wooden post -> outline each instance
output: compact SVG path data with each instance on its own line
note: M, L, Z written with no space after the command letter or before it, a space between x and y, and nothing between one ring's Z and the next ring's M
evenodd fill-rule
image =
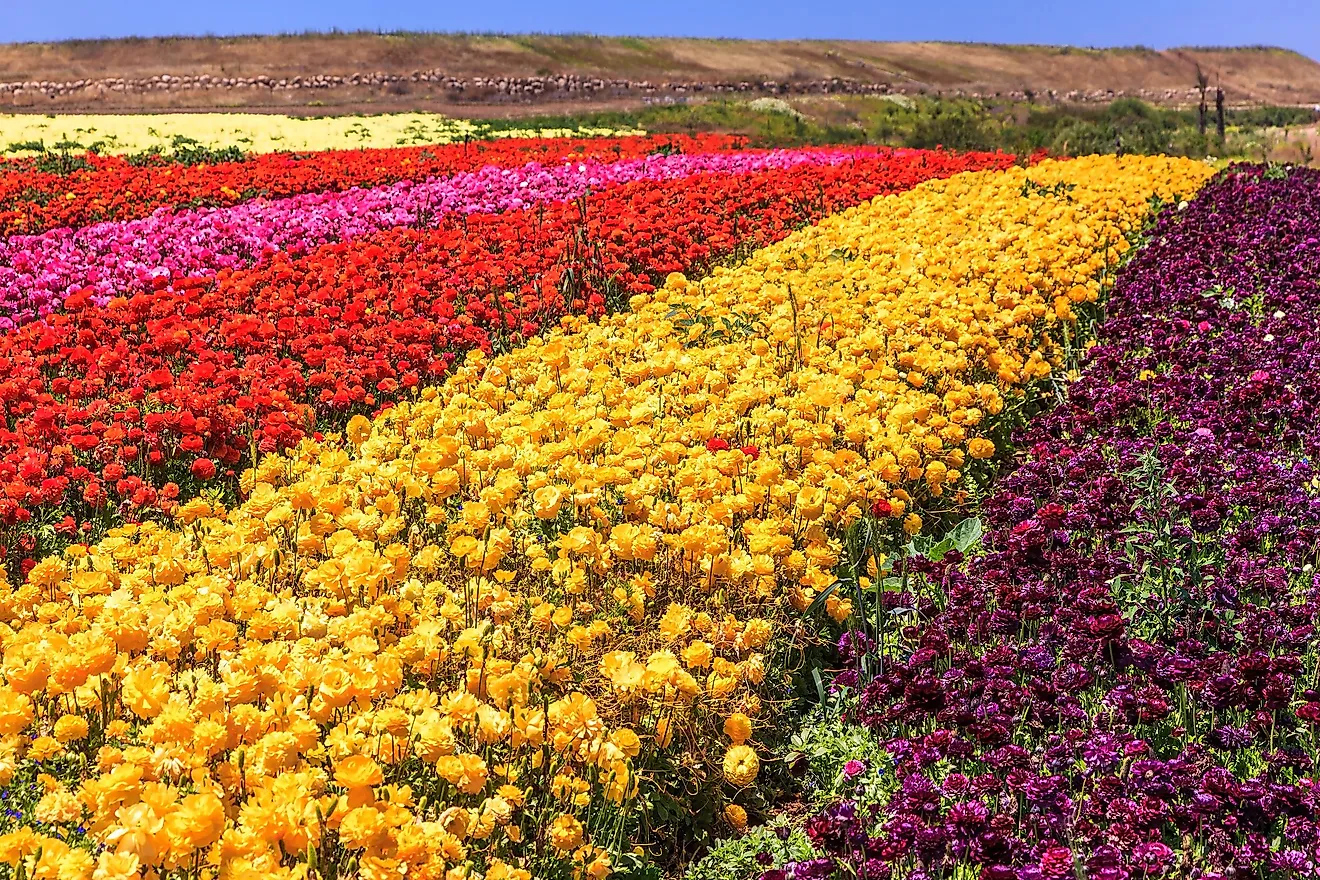
M1206 95L1209 81L1207 76L1197 63L1196 68L1196 80L1200 98L1198 112L1198 130L1201 136L1204 137L1207 129L1207 108Z
M1216 126L1218 138L1220 145L1224 145L1226 128L1225 119L1224 91L1217 84L1215 101L1216 105Z

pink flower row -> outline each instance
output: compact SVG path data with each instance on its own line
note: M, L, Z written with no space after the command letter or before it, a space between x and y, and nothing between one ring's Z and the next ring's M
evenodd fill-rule
M546 167L534 162L520 168L488 167L446 178L345 191L307 194L275 200L259 199L229 207L158 211L144 218L0 239L0 330L10 329L53 312L73 292L89 288L97 303L145 290L168 288L180 277L207 277L222 269L251 265L280 251L300 254L329 241L346 240L384 229L425 224L446 212L491 213L577 198L590 190L640 180L666 180L706 173L737 174L794 166L802 163L835 164L877 152L871 149L814 149L663 155L605 163L593 161Z

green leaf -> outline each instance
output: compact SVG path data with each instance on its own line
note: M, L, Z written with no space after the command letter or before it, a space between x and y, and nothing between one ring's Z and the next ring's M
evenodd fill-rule
M843 581L836 580L817 595L808 606L804 613L804 617L812 617L815 613L835 591Z
M947 538L959 552L966 553L978 545L982 537L984 529L982 521L978 517L966 518L952 529Z

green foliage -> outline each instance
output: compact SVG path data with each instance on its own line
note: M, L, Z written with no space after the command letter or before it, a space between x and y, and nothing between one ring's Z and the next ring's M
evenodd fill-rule
M866 727L844 720L852 701L848 694L836 694L808 714L802 728L791 737L783 759L785 764L801 770L803 794L813 807L818 807L846 798L865 804L885 802L895 789L896 782L892 771L892 759L878 738ZM850 762L860 762L864 769L851 775L845 771Z
M1030 179L1025 179L1023 185L1021 193L1024 198L1034 195L1045 197L1059 198L1061 197L1071 201L1071 197L1067 195L1075 188L1075 184L1068 183L1061 181L1049 186L1043 185Z
M170 150L167 152L158 146L124 157L130 165L141 166L164 164L179 164L188 166L229 162L240 162L245 160L247 156L238 146L232 145L220 148L207 147L194 139L183 135L176 135L172 140Z
M772 822L749 830L745 833L722 841L688 869L683 880L754 880L769 868L781 866L785 863L806 860L814 852L799 823L793 823L781 816ZM758 861L758 857L769 857L769 865ZM786 833L786 839L781 839L779 833Z
M969 518L961 521L942 537L938 539L928 535L917 535L910 540L906 549L908 555L921 555L933 561L940 561L953 549L964 555L973 552L978 548L984 531L980 518Z
M90 167L90 162L78 151L91 152L80 143L63 139L49 149L40 141L32 141L8 144L7 152L28 151L40 151L35 160L35 166L38 171L60 175L67 175Z
M1287 178L1292 170L1290 166L1284 163L1270 162L1263 176L1269 180L1282 180Z
M1315 121L1315 112L1311 108L1299 107L1264 106L1260 107L1230 109L1226 110L1226 124L1246 128L1259 128L1274 127L1283 128L1309 124Z
M606 111L572 116L544 116L492 121L492 129L539 127L549 128L605 127L610 128L640 128L653 133L694 133L704 131L722 131L747 136L750 145L763 147L866 142L866 133L856 126L832 125L767 107L755 108L747 101L721 99L700 102L651 105L637 110Z
M39 140L32 140L34 141L10 142L6 147L5 152L24 152L28 151L35 152L45 152L45 147L43 142Z
M672 321L676 330L682 334L685 347L718 343L722 344L766 333L766 325L754 314L746 314L735 311L715 318L687 304L678 304L666 315L666 319Z
M1001 150L1022 155L1043 149L1055 155L1071 156L1102 153L1182 155L1200 157L1229 151L1214 135L1198 132L1196 110L1156 107L1132 98L1121 98L1106 105L1042 104L1034 94L1024 101L894 96L841 96L825 101L813 99L762 99L755 101L727 98L651 105L638 109L493 121L495 129L534 126L553 128L597 127L640 128L653 133L719 131L745 135L750 146L763 147L865 143L916 148L942 148L958 150ZM1228 111L1229 125L1254 132L1314 122L1315 112L1306 108L1264 107Z
M923 149L942 148L963 151L996 149L1001 139L997 123L979 113L973 112L956 105L952 107L936 102L930 114L919 118L909 134L905 138L905 146Z

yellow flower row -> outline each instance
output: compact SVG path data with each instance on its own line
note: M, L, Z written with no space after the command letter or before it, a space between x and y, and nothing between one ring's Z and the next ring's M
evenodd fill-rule
M176 137L188 138L210 148L238 147L246 152L308 151L444 144L464 139L590 136L615 136L645 133L640 131L591 128L493 128L485 122L452 118L432 113L406 113L366 116L300 117L271 114L231 113L176 113L172 114L136 114L56 115L18 114L0 115L0 151L9 146L8 155L32 155L32 151L13 147L40 142L47 149L57 149L62 142L80 145L66 149L96 148L105 153L137 153L156 147L169 152Z
M243 477L248 500L230 512L199 499L180 508L178 529L138 526L37 564L25 585L0 595L0 784L36 778L45 790L30 818L47 824L0 834L0 861L26 861L28 876L129 877L223 869L225 877L361 876L526 878L548 874L603 878L633 825L636 794L652 772L683 773L691 783L717 788L729 822L746 822L740 792L760 774L754 729L768 724L765 683L782 678L782 647L795 604L833 581L842 528L879 499L912 531L927 500L956 490L969 458L993 454L981 426L1054 360L1052 329L1098 291L1097 275L1121 253L1152 198L1192 193L1211 172L1186 160L1100 158L957 176L845 211L697 284L674 274L663 289L597 325L574 317L545 339L495 359L472 353L445 384L372 420L354 418L345 436L268 458ZM106 850L96 858L62 832L77 826Z

